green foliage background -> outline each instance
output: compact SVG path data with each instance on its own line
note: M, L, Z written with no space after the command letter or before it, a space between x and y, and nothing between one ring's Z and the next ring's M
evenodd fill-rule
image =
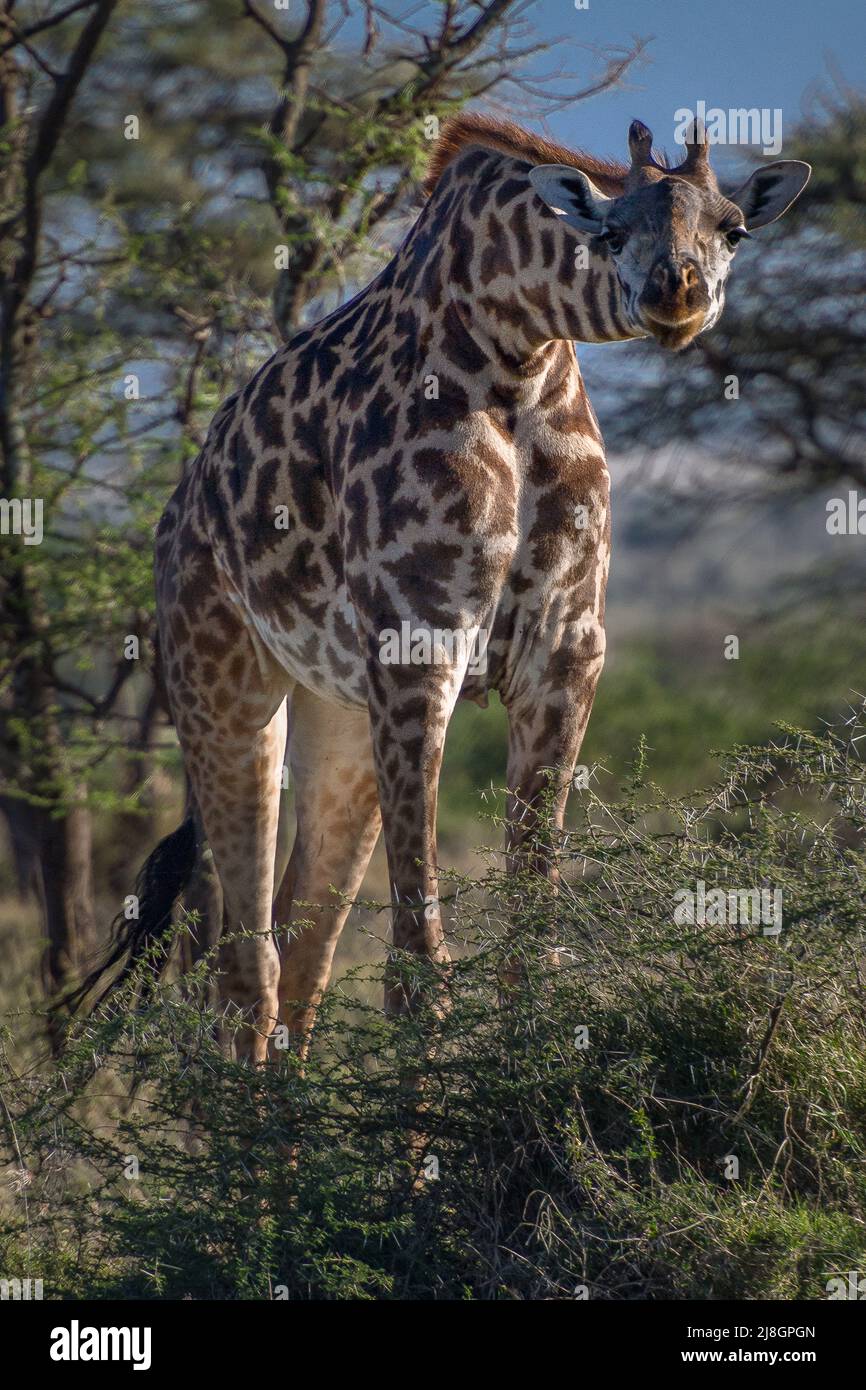
M358 969L326 998L306 1069L289 1052L256 1073L227 1060L203 992L207 961L181 986L161 984L137 1012L122 998L73 1030L57 1070L15 1068L7 1052L0 1081L17 1154L21 1200L6 1205L0 1232L2 1264L45 1279L53 1296L100 1298L818 1299L834 1275L862 1267L866 1246L866 1037L862 985L865 799L862 708L822 735L789 729L772 745L734 750L713 786L698 795L670 797L651 784L642 747L615 803L582 793L579 815L558 856L565 882L558 896L534 874L505 877L494 859L482 879L452 879L451 934L459 955L445 983L448 1005L394 1021L366 1002ZM676 924L673 886L693 887L697 879L722 886L770 885L783 891L782 934L765 935L761 925ZM502 969L518 959L523 982L503 989ZM443 981L414 961L428 999Z

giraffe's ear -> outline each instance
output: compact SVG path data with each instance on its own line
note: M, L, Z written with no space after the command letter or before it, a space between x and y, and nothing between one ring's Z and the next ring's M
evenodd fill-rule
M529 177L535 192L553 212L577 230L597 234L603 227L607 212L613 200L605 196L584 173L568 165L537 165L530 170Z
M794 160L784 160L774 162L757 169L742 187L730 198L742 210L746 228L760 227L779 219L802 193L811 175L811 166L807 163Z

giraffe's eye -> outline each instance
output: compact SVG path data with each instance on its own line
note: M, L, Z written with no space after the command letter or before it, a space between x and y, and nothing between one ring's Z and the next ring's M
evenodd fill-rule
M751 235L744 226L737 226L737 227L725 229L723 234L729 247L734 250L739 242L744 239L751 239Z
M600 238L614 255L619 254L624 248L626 238L626 234L624 230L618 227L608 226L600 233Z

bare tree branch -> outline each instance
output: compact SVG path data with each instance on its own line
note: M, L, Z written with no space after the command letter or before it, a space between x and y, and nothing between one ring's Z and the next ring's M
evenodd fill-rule
M98 0L76 0L76 2L68 6L63 10L51 15L24 28L20 28L12 15L8 15L9 25L12 37L0 46L0 56L17 45L39 33L62 24L67 18L84 9L92 8Z

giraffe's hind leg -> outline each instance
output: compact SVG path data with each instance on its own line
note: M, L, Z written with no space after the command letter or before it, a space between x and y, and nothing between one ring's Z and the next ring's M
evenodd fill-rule
M297 831L292 854L273 910L278 929L296 921L299 926L282 940L282 965L279 987L281 1015L301 1052L306 1052L315 1011L329 980L335 948L350 908L347 900L357 895L380 831L381 821L367 710L340 709L297 685L293 693L289 719L289 758L295 793Z
M160 631L166 687L190 782L224 895L223 940L219 951L220 993L227 1013L243 1020L234 1037L237 1058L258 1063L267 1057L267 1039L277 1019L279 960L272 929L274 867L286 725L286 695L292 681L265 652L232 605L214 586L200 600L195 635L177 602L162 605Z

